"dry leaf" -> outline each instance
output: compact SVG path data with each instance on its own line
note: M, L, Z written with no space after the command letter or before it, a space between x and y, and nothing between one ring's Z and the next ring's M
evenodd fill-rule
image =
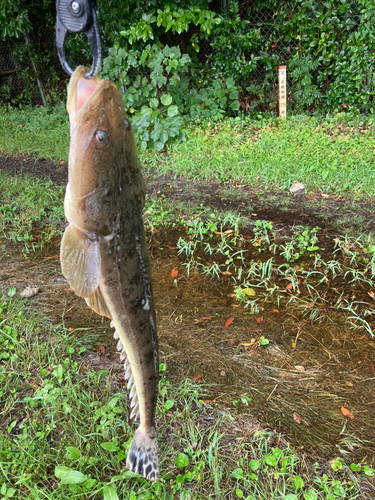
M99 346L99 350L100 354L104 354L105 352L105 347L103 346Z
M256 329L250 329L246 327L246 332L249 333L262 333L263 331L264 330L260 328Z
M295 368L295 370L303 372L305 372L305 368L301 365L296 365Z
M272 309L274 310L270 311L271 314L275 314L279 313L279 310L277 309Z
M293 419L297 424L301 424L301 422L302 418L300 417L295 413L293 413Z
M344 383L347 385L345 386L352 387L353 387L353 383L349 382Z
M368 292L368 295L373 298L375 298L375 293L373 291L369 291L371 292Z
M178 270L176 266L173 270L172 268L171 275L172 276L170 277L175 278L178 276Z
M223 369L220 373L221 376L224 377L226 376L226 373Z
M293 284L291 283L289 283L286 287L287 290L289 290L293 289Z
M250 354L253 355L257 355L258 353L256 346L253 346L250 351Z
M354 420L354 415L347 409L343 407L341 407L341 409L340 409L342 414L346 417L352 420Z
M234 232L234 230L227 230L223 232L214 231L215 234L221 235L226 234L230 234Z
M227 319L224 326L226 327L224 328L228 328L231 325L235 318L233 317L231 317Z
M198 319L193 320L196 322L194 323L199 323L205 321L212 320L212 318L210 317L202 317Z
M260 317L256 318L256 321L259 323L263 322L263 317Z
M249 343L241 343L242 346L247 347L252 346L256 341L255 337L254 339L253 337Z
M191 378L192 381L199 380L203 378L204 376L204 374L200 373L202 374L198 374L192 377Z

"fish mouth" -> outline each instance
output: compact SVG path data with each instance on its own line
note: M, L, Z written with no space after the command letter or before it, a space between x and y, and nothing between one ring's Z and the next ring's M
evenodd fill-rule
M97 77L90 79L85 78L85 75L89 70L83 66L78 66L71 77L68 87L67 108L70 120L71 130L78 114L80 110L88 105L98 87L103 80Z

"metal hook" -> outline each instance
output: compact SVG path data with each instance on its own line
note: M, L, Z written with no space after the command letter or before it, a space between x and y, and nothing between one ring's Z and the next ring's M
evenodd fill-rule
M56 42L59 59L64 69L70 76L74 73L66 59L65 46L66 37L68 32L79 33L84 32L88 39L93 53L93 65L91 71L84 76L89 79L95 77L99 72L101 64L101 46L98 21L97 17L96 0L56 0L57 21L56 22Z

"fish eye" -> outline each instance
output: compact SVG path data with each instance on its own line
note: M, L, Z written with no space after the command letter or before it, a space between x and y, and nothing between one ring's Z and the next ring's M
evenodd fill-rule
M95 137L96 141L102 144L106 144L108 141L108 134L104 130L98 129L95 133Z

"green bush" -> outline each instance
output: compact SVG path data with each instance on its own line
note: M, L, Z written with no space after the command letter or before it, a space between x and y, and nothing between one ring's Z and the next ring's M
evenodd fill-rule
M122 91L124 107L132 122L133 129L141 148L153 147L157 150L163 149L166 143L176 139L184 141L184 135L181 129L183 122L182 115L188 115L191 119L208 118L215 120L238 109L238 91L232 79L212 81L210 85L197 89L192 85L189 76L191 58L186 54L181 54L179 47L171 47L154 44L145 46L144 50L132 49L128 51L120 47L110 49L108 57L104 60L102 75L117 82L118 88Z
M270 70L275 74L280 63L287 64L290 71L291 85L297 110L313 111L318 109L324 111L345 110L358 111L367 110L374 111L373 99L375 79L374 75L375 65L374 55L375 47L375 33L373 29L375 17L375 4L370 0L328 0L324 2L316 2L312 0L297 0L287 4L268 0L254 3L249 13L249 18L261 17L262 11L267 19L266 12L273 11L273 23L267 21L258 23L264 48L257 52L258 62L257 69ZM289 54L287 61L281 59L279 54ZM268 86L267 91L272 93L272 87ZM256 78L256 72L251 75Z

